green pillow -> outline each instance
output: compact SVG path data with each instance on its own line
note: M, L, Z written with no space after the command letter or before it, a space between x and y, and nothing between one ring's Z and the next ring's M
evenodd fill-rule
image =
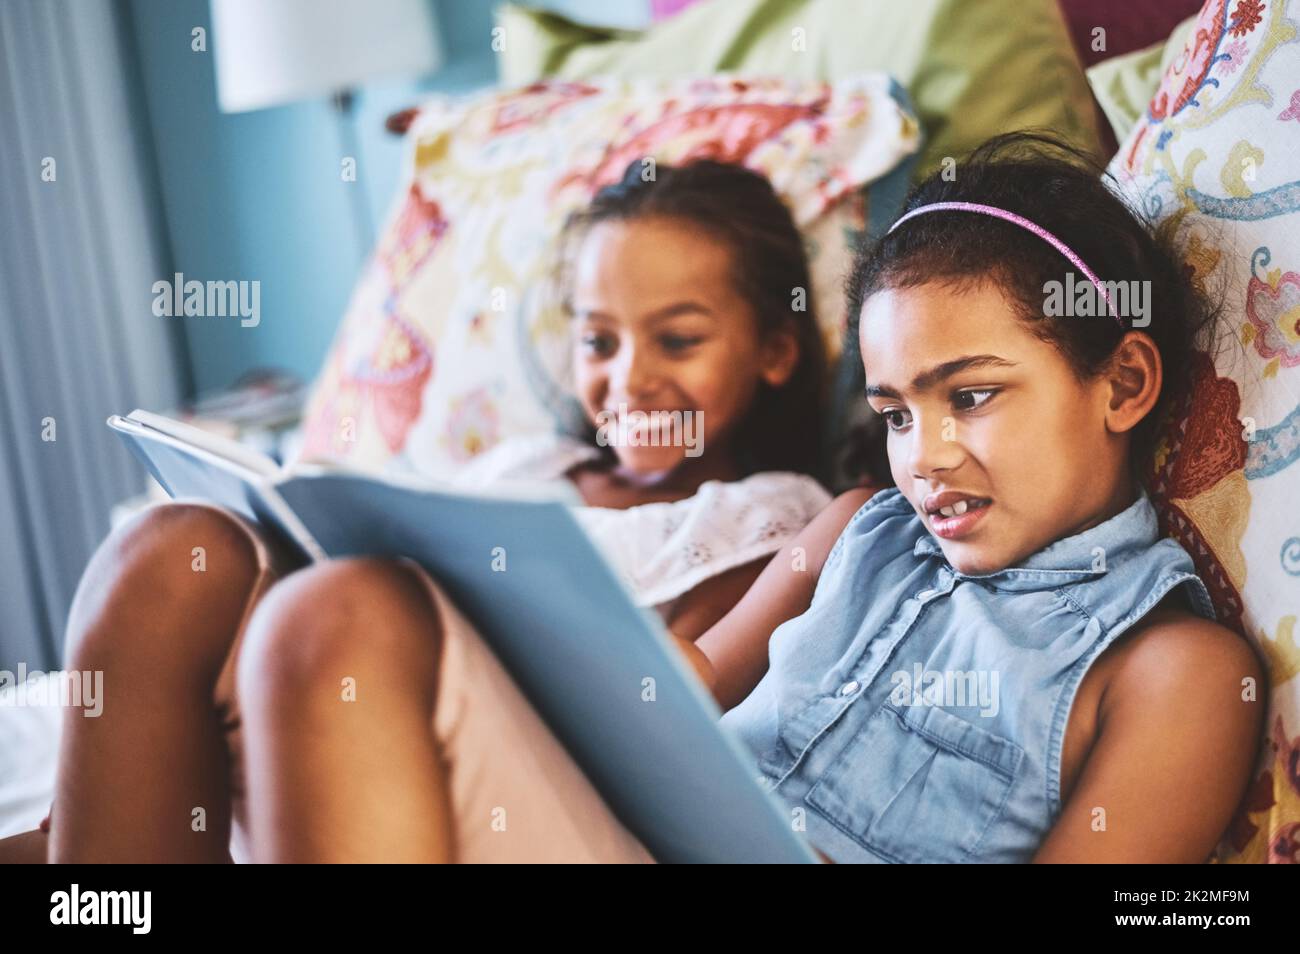
M1161 78L1174 56L1180 53L1195 27L1199 15L1193 15L1175 27L1168 39L1141 50L1108 59L1088 69L1086 75L1094 93L1112 127L1117 142L1124 142L1132 128L1146 112L1149 102L1158 90Z
M945 157L959 158L993 134L1028 127L1046 127L1099 156L1094 103L1055 0L726 0L706 0L642 33L580 25L558 15L507 4L496 11L503 45L499 60L502 82L519 86L544 77L580 80L602 75L623 77L701 75L721 72L828 80L873 69L890 73L906 88L927 137L913 174L917 179L938 168Z

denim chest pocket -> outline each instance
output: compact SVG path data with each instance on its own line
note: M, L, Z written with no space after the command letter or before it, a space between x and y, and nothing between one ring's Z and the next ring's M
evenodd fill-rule
M875 712L806 796L807 802L841 830L879 856L897 862L952 863L973 860L991 827L1002 815L1025 753L1015 743L934 706L898 706L888 701Z

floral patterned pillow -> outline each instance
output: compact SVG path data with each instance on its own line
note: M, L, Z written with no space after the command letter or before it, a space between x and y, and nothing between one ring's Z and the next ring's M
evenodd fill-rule
M380 242L363 275L308 403L300 457L439 476L508 436L554 429L575 412L565 384L566 327L552 285L556 239L565 217L637 159L674 164L700 156L742 163L766 175L786 202L807 240L813 271L813 295L832 355L838 352L845 320L841 283L854 243L867 221L890 217L901 201L906 175L886 176L919 148L919 130L896 85L882 74L866 74L831 84L728 77L682 80L538 83L523 89L428 102L420 109L407 133L406 179ZM883 200L863 187L882 179Z
M1173 415L1154 464L1155 496L1165 529L1188 549L1215 599L1221 621L1250 637L1267 666L1271 685L1258 689L1268 711L1260 764L1235 823L1218 852L1219 860L1237 862L1300 862L1300 652L1295 641L1300 604L1300 0L1207 0L1184 50L1170 64L1143 120L1133 129L1110 166L1123 192L1150 213L1177 221L1191 275L1228 295L1220 336L1196 356L1194 395Z

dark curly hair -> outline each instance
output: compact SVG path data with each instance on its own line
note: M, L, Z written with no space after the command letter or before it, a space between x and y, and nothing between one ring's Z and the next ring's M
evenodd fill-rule
M1056 346L1081 381L1095 376L1130 329L1146 334L1157 347L1163 363L1163 384L1157 404L1132 432L1129 460L1133 476L1143 483L1167 414L1189 386L1192 352L1214 328L1223 299L1194 280L1175 242L1177 218L1156 224L1121 199L1110 177L1094 158L1053 135L1031 130L998 135L977 148L945 176L940 170L911 191L903 212L933 202L966 201L1002 207L1042 226L1072 248L1103 282L1150 281L1149 324L1134 328L1111 317L1058 319L1045 316L1045 286L1072 273L1077 286L1089 280L1051 245L1018 225L988 216L956 212L919 215L860 252L846 286L854 333L866 298L879 290L912 287L929 282L995 282L1019 308L1020 315L1038 337Z
M819 476L820 435L826 373L825 349L815 315L809 267L801 235L788 210L765 177L740 165L702 159L678 166L658 165L652 178L644 177L641 159L628 164L620 180L599 190L587 207L568 217L562 240L569 245L600 221L664 218L687 223L726 243L731 248L735 286L756 315L760 335L789 326L796 336L799 358L790 380L777 389L761 381L754 404L738 428L734 439L740 466L746 474L766 470L786 470ZM794 309L794 290L803 288L805 309Z

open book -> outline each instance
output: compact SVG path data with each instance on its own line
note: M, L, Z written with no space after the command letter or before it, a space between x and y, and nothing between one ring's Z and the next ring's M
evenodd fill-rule
M776 799L761 787L750 754L717 724L721 712L678 651L656 613L636 607L620 579L569 511L577 496L569 484L515 485L473 490L312 464L284 467L238 443L165 417L138 410L108 420L170 496L214 502L247 516L310 561L358 555L409 557L423 566L447 591L619 818L661 862L804 862L817 860Z

